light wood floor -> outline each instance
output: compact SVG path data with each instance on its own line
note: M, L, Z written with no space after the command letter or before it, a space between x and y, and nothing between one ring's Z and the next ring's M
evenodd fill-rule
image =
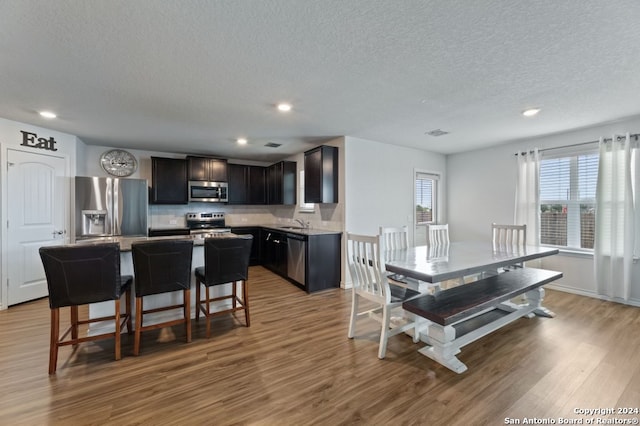
M351 296L350 292L337 289L309 295L262 268L250 268L251 328L240 326L227 316L214 321L211 340L204 339L204 325L194 323L193 343L185 344L182 327L145 333L140 357L131 356L133 336L123 336L123 359L113 362L113 342L109 340L80 345L74 354L69 346L60 350L57 375L47 375L49 311L47 300L39 300L0 311L0 424L23 425L65 424L222 425L234 424L283 425L421 424L432 425L505 424L505 418L581 418L573 412L577 408L639 407L640 403L640 309L548 290L545 305L557 313L557 318L522 319L464 348L459 357L470 369L459 376L416 352L419 347L405 334L390 339L386 360L377 360L377 334L374 323L361 323L359 336L353 340L346 338Z

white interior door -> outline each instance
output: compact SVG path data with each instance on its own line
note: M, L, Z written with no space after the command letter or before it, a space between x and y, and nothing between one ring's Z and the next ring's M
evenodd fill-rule
M66 160L60 157L8 149L7 154L7 191L8 211L7 233L8 237L7 250L8 306L46 296L48 292L45 276L38 250L41 246L63 244L66 240L66 208L68 197L67 192Z

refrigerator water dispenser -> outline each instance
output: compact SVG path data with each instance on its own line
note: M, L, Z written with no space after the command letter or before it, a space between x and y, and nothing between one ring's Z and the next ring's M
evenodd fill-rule
M105 235L107 231L105 228L107 214L107 210L82 210L82 237L92 236L96 236Z

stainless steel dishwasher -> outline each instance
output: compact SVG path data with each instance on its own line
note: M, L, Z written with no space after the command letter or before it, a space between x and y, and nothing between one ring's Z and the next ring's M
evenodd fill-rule
M306 285L306 263L305 259L306 255L306 237L301 235L293 234L287 234L288 247L287 248L287 274L289 278L303 285Z

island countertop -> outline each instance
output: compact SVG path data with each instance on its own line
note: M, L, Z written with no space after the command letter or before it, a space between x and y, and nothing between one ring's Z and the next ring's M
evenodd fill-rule
M179 235L152 237L144 236L126 236L98 237L83 239L78 239L74 244L95 244L100 243L115 242L119 243L121 251L131 251L131 244L135 242L147 241L170 240L192 240L195 246L204 246L204 238L203 234L195 234L193 235ZM258 227L284 233L290 233L309 236L320 235L328 235L343 234L339 231L313 228L306 228L277 224L262 224L260 225L230 226L231 228L254 227ZM245 235L226 232L214 234L216 238L245 238Z
M150 237L141 236L125 237L120 236L108 237L101 237L77 240L74 244L93 244L114 242L119 243L121 252L131 251L131 245L136 242L169 240L191 240L194 242L194 246L203 246L205 238L204 238L203 234L197 234L193 235L180 235L172 236ZM216 233L214 238L248 238L244 235L239 235L227 232L228 233Z

